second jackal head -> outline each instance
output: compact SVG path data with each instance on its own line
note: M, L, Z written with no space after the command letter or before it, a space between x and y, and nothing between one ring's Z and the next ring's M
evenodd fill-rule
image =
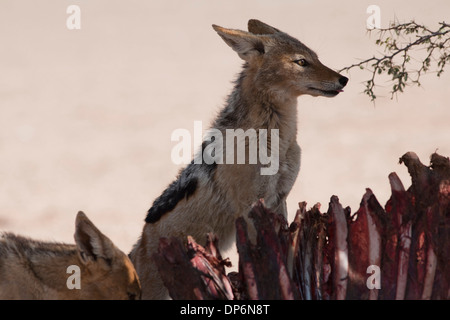
M252 80L259 88L263 88L276 95L295 97L305 94L313 96L333 97L340 93L347 83L348 79L327 67L320 62L316 53L296 39L285 33L260 21L252 19L248 23L248 32L223 28L213 24L213 27L227 44L245 61L252 75Z

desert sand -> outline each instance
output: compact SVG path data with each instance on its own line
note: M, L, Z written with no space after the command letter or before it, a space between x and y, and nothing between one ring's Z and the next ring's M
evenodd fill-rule
M374 3L381 8L381 27L387 27L394 18L404 22L414 19L435 29L439 21L449 20L450 4L449 0L429 1L303 1L283 0L226 1L48 0L37 1L2 0L0 7L0 230L10 231L40 239L73 242L75 216L80 209L126 253L140 236L146 213L153 201L174 178L181 167L171 161L171 133L178 128L193 130L194 121L202 121L206 128L222 105L243 62L221 39L210 26L216 24L231 28L245 29L248 19L257 18L296 37L318 53L322 62L331 68L339 69L376 54L375 36L366 33L367 7ZM415 151L426 165L435 150L450 157L450 68L438 79L435 74L424 75L421 87L407 87L405 93L391 100L388 90L391 84L381 82L375 105L362 93L369 74L358 69L345 74L350 80L344 92L332 99L303 96L298 99L298 141L302 149L301 172L287 201L291 220L300 200L311 206L320 201L325 211L331 195L337 195L343 205L356 211L366 188L371 188L383 206L390 194L388 174L396 171L407 188L411 183L405 166L398 164L398 158L408 151ZM81 30L67 29L67 6L77 4L81 11Z

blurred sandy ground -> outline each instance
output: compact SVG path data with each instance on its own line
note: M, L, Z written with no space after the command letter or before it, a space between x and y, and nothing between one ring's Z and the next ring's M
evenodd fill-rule
M211 24L244 29L249 18L258 18L295 36L317 52L325 65L338 69L373 55L377 49L366 32L367 7L372 3L381 6L381 25L385 28L394 17L403 22L413 19L434 29L439 21L450 20L450 1L317 1L283 0L232 1L42 0L1 0L0 5L0 228L42 239L73 242L74 220L78 210L84 210L95 224L127 253L140 235L145 215L152 202L173 179L180 168L171 162L171 132L179 127L193 130L194 120L204 120L204 130L221 107L241 66L241 60L213 31ZM405 167L397 159L407 151L415 151L426 165L433 151L450 156L450 68L439 79L433 74L424 76L421 88L410 88L396 100L391 100L387 91L374 105L362 93L367 74L358 70L351 72L349 86L335 99L299 97L299 127L298 140L303 150L301 171L288 202L291 218L299 201L307 201L309 206L321 201L325 211L331 195L338 195L342 204L356 211L366 187L370 187L383 206L389 197L388 173L396 171L407 188L411 183ZM81 30L68 30L66 8L73 3L81 7Z

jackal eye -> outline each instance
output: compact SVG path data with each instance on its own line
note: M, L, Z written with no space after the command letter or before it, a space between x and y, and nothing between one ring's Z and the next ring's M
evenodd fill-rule
M127 292L128 298L130 300L135 300L137 299L137 295L134 293Z
M308 66L309 63L304 59L299 59L297 60L292 61L302 67Z

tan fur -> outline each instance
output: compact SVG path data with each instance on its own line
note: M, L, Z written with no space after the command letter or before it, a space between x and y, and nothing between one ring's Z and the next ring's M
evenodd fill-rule
M211 167L193 164L184 169L177 181L182 185L184 180L195 179L197 183L195 192L178 201L175 208L146 224L141 237L130 254L141 281L143 299L159 299L167 297L167 292L152 261L152 254L157 252L159 237L177 236L184 238L189 234L199 241L204 241L206 232L213 232L218 235L223 248L233 241L235 219L239 216L246 217L253 203L263 197L266 205L277 212L287 215L286 199L296 179L300 165L300 148L296 142L297 130L297 97L303 94L315 96L334 96L341 92L348 79L326 67L319 61L316 54L300 42L283 32L257 20L250 20L248 26L249 32L224 28L213 25L214 29L229 46L246 62L225 107L211 126L223 132L225 146L225 133L226 129L273 129L279 129L279 171L273 175L260 175L261 164L221 164ZM164 194L155 201L153 208L164 205ZM308 66L300 66L298 60L307 60ZM268 150L272 152L272 144L269 140ZM167 190L176 189L170 186Z
M140 284L134 268L128 257L94 226L84 213L79 212L76 218L75 245L58 243L50 243L38 241L8 233L0 234L0 299L25 299L30 300L41 299L140 299ZM67 287L67 280L74 272L67 273L67 268L72 265L78 266L80 270L81 289L71 288Z

